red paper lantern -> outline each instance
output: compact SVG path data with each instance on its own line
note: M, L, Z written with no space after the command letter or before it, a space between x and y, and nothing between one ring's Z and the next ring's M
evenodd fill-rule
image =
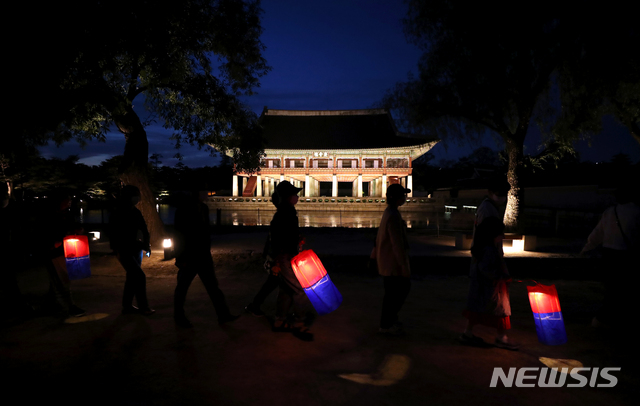
M327 272L323 265L315 253L311 250L306 250L301 252L292 259L292 265L294 272L302 287L307 288L315 284L327 274Z
M88 240L87 236L81 235L70 235L63 239L65 258L72 258L81 257L89 255L89 247Z
M291 260L291 264L295 275L318 314L323 315L331 312L338 308L342 301L342 297L330 278L321 262L315 253L311 250L305 250L300 253Z
M90 262L88 237L83 235L71 235L63 238L63 245L68 275L70 280L82 279L90 276Z

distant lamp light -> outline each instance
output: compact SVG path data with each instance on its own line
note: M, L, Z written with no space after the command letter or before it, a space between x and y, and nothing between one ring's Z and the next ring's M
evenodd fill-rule
M503 253L520 253L524 252L525 241L523 236L519 238L515 237L516 238L506 238L503 242Z
M524 240L520 239L515 239L511 241L511 246L507 245L508 244L503 245L503 252L508 253L519 253L524 251Z
M166 260L171 260L174 256L174 250L172 242L173 241L169 238L163 240L164 256L165 261Z
M512 247L513 251L522 252L524 251L524 239L516 239L518 240L513 240L512 245Z
M96 241L100 240L101 236L101 232L99 231L90 231L89 234L91 235L91 239L92 241Z

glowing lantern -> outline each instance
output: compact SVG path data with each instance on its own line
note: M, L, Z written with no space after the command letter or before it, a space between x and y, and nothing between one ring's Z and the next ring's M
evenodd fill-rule
M305 250L300 253L291 260L293 271L315 309L319 315L327 314L337 309L342 301L342 296L331 280L320 260L312 250Z
M164 258L165 260L169 260L173 258L174 256L174 252L172 244L172 240L169 238L163 240Z
M527 287L530 303L533 313L536 326L536 331L540 342L547 345L559 345L567 342L567 338L558 296L555 285L548 286L537 283L536 285Z
M70 280L75 280L89 277L91 275L90 268L89 246L87 236L81 235L73 235L63 238L63 244L68 276Z

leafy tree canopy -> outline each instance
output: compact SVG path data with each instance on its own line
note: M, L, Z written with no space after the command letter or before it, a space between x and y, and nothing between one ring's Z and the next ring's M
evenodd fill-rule
M222 149L236 150L241 164L251 165L258 158L248 159L241 155L246 152L258 153L261 146L258 135L247 135L255 141L250 149L240 150L242 136L257 130L254 115L242 106L237 97L242 94L251 94L259 84L258 79L269 70L261 53L264 47L259 38L261 31L259 2L231 0L192 0L169 2L159 2L147 0L111 0L113 1L49 2L34 7L31 3L21 5L18 14L24 20L17 25L23 31L17 75L27 87L20 97L42 111L22 108L22 133L32 137L47 130L58 144L73 138L81 142L89 138L104 139L104 134L115 126L126 135L142 124L132 113L133 103L142 103L161 120L164 127L173 130L176 143L188 142L202 147L212 143Z
M118 170L122 183L138 187L141 194L140 208L154 243L161 240L165 229L155 208L155 199L148 177L148 160L149 148L145 125L134 108L134 103L143 103L172 133L177 146L184 142L202 146L212 145L221 150L232 150L239 169L250 171L258 167L262 149L260 130L256 116L241 104L238 97L243 94L251 94L258 85L258 79L269 70L262 55L259 0L192 0L161 2L146 0L90 1L80 2L44 3L35 7L30 3L22 3L16 14L23 20L13 25L23 31L16 76L26 87L19 95L18 106L34 106L32 98L40 101L43 114L34 114L33 108L20 110L15 121L22 125L20 131L25 138L50 134L57 144L74 138L82 143L90 138L105 139L106 132L113 127L123 134L126 142L122 161Z
M574 138L596 134L602 132L602 115L611 115L623 125L627 127L636 141L640 144L640 53L635 50L640 42L640 33L637 16L628 11L628 4L621 5L614 1L609 3L604 7L585 7L581 14L569 22L573 25L571 41L571 46L566 53L558 74L562 110L558 121L553 130L556 134L567 134Z

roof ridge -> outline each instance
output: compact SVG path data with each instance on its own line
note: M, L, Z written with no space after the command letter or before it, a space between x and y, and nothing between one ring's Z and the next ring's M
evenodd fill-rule
M292 110L270 109L265 107L263 111L263 115L276 116L332 116L369 115L388 114L387 109L361 109L339 110Z

